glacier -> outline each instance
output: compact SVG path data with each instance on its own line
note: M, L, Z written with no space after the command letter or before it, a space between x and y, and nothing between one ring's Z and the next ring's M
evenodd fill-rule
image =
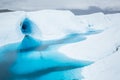
M120 55L119 56L120 50L119 51L120 45L120 37L119 39L120 31L120 26L119 19L120 15L119 13L113 14L109 14L97 13L86 15L75 15L71 12L66 10L39 10L41 11L36 11L30 12L20 11L4 13L0 13L0 27L1 25L0 34L0 79L3 80L59 80L97 80L109 80L114 80L112 79L118 80L120 79L119 74L120 76L120 70L119 66L120 64L118 63Z

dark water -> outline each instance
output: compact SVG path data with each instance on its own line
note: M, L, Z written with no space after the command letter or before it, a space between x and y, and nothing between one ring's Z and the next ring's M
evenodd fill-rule
M79 42L85 40L86 40L86 36L92 34L96 34L100 32L98 31L91 31L84 34L70 33L72 34L67 35L61 39L52 40L44 41L35 39L29 35L32 33L32 28L36 27L35 26L35 24L30 20L27 18L26 17L24 21L22 21L21 28L21 32L25 35L22 41L17 43L10 44L0 47L0 80L80 80L83 78L81 74L81 69L82 67L87 66L93 63L94 62L81 60L76 60L68 57L58 51L59 48L67 44ZM79 75L78 75L78 72L80 72ZM80 69L80 70L76 70L76 69ZM77 74L78 76L76 77ZM32 25L34 24L34 26ZM79 79L78 77L79 76Z

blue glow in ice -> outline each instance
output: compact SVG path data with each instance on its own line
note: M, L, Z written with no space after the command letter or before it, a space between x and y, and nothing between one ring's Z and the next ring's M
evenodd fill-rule
M37 27L37 25L32 22L29 18L25 18L21 23L20 27L21 25L21 30L23 34L31 34L33 32L33 28Z
M42 43L39 41L34 39L28 35L25 35L25 36L21 43L20 44L19 48L18 49L18 50L23 51L25 52L30 51L35 48L41 45Z

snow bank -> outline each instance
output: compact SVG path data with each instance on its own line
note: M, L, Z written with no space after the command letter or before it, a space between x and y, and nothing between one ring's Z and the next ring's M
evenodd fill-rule
M103 30L111 26L111 23L104 13L93 13L95 14L85 15L80 16L82 15L78 16L76 16L78 21L81 23L86 24L86 27L88 27L99 30L99 29Z
M110 23L111 21L111 26L115 26L113 25L118 26L120 25L119 19L120 21L119 16L120 18L120 13L115 13L117 14L109 14L105 16L109 19Z
M85 68L82 73L84 75L85 79L82 80L120 80L120 65L118 61L120 61L120 48L119 51L118 51L111 55L103 59L98 61L92 65L88 67Z
M21 20L25 14L24 12L11 12L7 13L1 13L0 16L0 27L1 25L0 30L0 46L7 44L16 42L21 41L22 37L21 33L19 29Z
M14 38L20 36L21 38L20 25L20 24L26 16L28 18L35 23L38 27L39 28L35 28L37 29L33 31L37 34L31 35L35 37L35 38L42 39L54 39L63 37L66 34L68 34L72 32L81 33L83 33L87 31L87 29L84 24L79 23L79 21L78 21L73 13L69 11L55 10L40 10L42 11L30 12L24 12L20 11L16 12L4 13L0 14L0 25L3 26L4 26L1 30L0 36L2 37L4 32L5 34L7 35L9 33L5 33L6 32L11 32L11 34L13 34L8 36L13 36L5 39L3 38L1 39L6 40L8 41L5 42L8 42L9 41L11 44L10 40L10 39L14 39L14 41L11 40L13 42L18 40ZM10 30L11 31L6 31L6 30ZM9 28L10 27L12 28Z
M87 39L81 42L70 44L62 47L59 51L61 51L61 52L66 54L67 56L77 59L90 60L95 61L108 55L115 51L116 47L120 44L120 37L119 39L120 33L120 24L116 26L117 25L115 25L106 30L101 33L95 35L89 36L88 35Z
M32 12L27 13L28 17L36 23L40 29L41 32L44 39L46 36L48 37L47 35L51 36L51 38L63 36L65 34L63 33L68 33L75 32L82 33L87 31L87 29L84 24L79 23L75 16L72 12L68 11L56 10L40 10L42 11Z
M113 53L113 54L103 58L103 59L97 61L92 65L88 67L85 68L82 73L84 75L85 79L82 80L120 80L120 75L119 77L120 73L120 64L117 62L120 61L120 37L119 39L120 31L120 26L119 19L120 15L119 13L117 14L112 14L106 15L111 22L112 24L112 26L117 27L115 31L115 28L113 29L114 31L113 35L110 36L114 39L113 43L115 40L119 43L116 43L116 49Z

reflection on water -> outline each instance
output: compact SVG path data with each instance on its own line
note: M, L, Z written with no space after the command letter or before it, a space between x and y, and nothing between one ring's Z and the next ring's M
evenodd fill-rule
M78 42L86 39L84 36L91 34L95 34L100 32L89 32L85 34L82 34L72 33L68 35L61 39L55 40L43 41L35 39L28 35L30 29L26 28L25 28L26 26L27 25L28 27L29 21L28 24L25 24L23 29L28 29L28 33L27 30L25 30L23 31L25 35L24 39L21 42L10 44L0 47L0 80L81 80L82 77L80 73L81 71L81 69L80 68L91 64L93 62L87 61L81 61L73 59L70 58L61 53L58 52L58 48L67 44Z

